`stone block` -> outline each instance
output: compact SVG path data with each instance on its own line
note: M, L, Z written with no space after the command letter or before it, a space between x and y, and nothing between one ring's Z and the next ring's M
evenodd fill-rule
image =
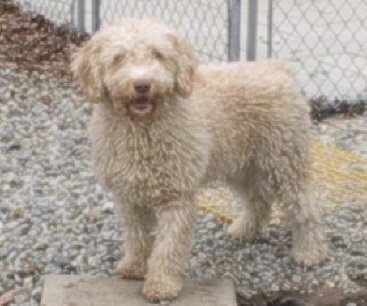
M66 275L50 275L45 277L42 297L41 306L112 306L116 305L123 306L136 306L153 305L144 299L141 293L142 285L142 281L130 280L126 280L116 277L102 277L88 276ZM180 296L175 300L163 304L175 306L237 306L234 287L230 280L187 280Z

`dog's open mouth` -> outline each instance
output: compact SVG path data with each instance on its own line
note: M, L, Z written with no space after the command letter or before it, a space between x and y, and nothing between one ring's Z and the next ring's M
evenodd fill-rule
M151 113L154 109L154 104L152 100L147 97L140 97L131 100L128 106L130 112L137 115L142 116Z

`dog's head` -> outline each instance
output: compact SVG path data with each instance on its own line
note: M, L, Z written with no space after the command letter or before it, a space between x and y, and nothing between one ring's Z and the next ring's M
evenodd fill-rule
M130 19L105 28L96 33L90 40L83 45L73 58L71 67L83 90L91 102L111 102L115 110L136 117L145 117L173 100L174 96L187 97L192 91L192 79L197 65L197 61L193 51L184 40L176 36L174 32L162 24L149 20L142 20Z

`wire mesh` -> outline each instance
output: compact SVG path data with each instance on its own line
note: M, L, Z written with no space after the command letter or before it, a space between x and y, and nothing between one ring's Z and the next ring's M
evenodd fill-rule
M153 0L149 1L143 0L101 0L101 26L112 22L123 17L150 18L160 20L172 27L176 29L179 34L186 38L194 47L197 52L201 62L216 61L220 61L227 60L228 48L228 35L227 31L228 25L228 4L226 0L183 0L179 1L165 0Z
M259 14L260 38L267 41L267 53L273 57L282 58L290 62L298 80L308 98L345 99L355 101L367 101L367 0L346 1L342 0L268 0L272 5L270 11L265 10L266 1L259 1ZM91 0L85 0L85 17L88 30L90 21L94 17L103 26L123 17L151 18L161 20L177 30L179 34L187 38L197 51L201 62L217 61L227 61L229 52L229 0L183 0L179 1L165 0L97 0L100 16L95 17L91 11ZM57 24L77 24L80 29L84 28L84 15L78 12L77 0L14 0L22 9L41 14ZM243 42L247 22L246 14L241 11L242 37ZM262 29L266 27L264 22L268 13L268 39L263 38ZM261 53L260 47L257 56ZM249 33L255 29L249 29Z
M74 0L17 0L13 0L13 3L20 5L23 11L33 12L39 14L43 15L47 18L53 22L58 25L67 24L74 24Z
M273 57L285 58L293 64L299 81L308 97L324 96L331 99L338 98L356 100L367 100L367 1L363 0L346 1L342 0L273 0L273 40L272 49Z

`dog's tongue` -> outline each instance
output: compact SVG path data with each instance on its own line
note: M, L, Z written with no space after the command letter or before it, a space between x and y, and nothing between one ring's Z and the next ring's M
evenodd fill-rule
M148 107L150 103L150 102L148 98L136 98L138 99L134 99L131 103L131 107L132 106L135 108L140 109L144 109Z
M130 111L139 115L143 115L149 113L153 110L153 105L151 101L147 97L143 97L141 98L137 98L132 100L129 105Z

